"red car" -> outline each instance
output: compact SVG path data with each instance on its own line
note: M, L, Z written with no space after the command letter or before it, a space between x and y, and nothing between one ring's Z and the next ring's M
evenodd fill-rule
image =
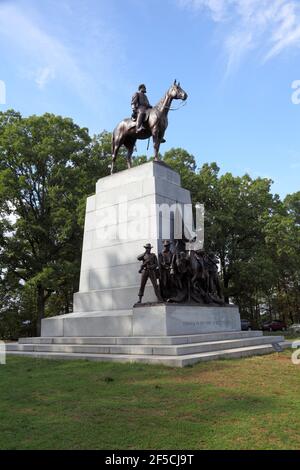
M265 331L272 331L285 330L287 329L287 325L282 321L273 321L271 322L267 322L262 325L262 330Z

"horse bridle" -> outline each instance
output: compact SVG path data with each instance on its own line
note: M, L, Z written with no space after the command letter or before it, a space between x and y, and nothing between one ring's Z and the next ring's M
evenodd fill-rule
M179 109L187 104L187 100L184 100L177 108L167 107L169 110L174 111L178 110Z

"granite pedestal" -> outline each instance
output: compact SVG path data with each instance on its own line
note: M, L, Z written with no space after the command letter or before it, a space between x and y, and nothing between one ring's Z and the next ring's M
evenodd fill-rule
M191 204L190 192L181 187L179 174L163 163L150 162L100 179L96 185L96 194L87 198L81 267L79 292L74 295L73 314L54 317L42 321L42 336L87 336L94 335L105 336L113 334L122 335L132 335L132 308L136 301L140 283L138 255L144 251L144 245L150 242L156 255L161 249L163 238L174 238L174 207L177 206L183 213L185 204ZM143 299L144 302L156 302L156 298L152 285L148 281Z

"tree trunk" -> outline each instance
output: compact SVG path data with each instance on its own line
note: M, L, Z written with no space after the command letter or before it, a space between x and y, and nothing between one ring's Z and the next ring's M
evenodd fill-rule
M255 304L254 307L255 323L255 327L258 328L260 327L260 307L258 295L258 293L256 290L254 297Z
M45 302L44 289L42 285L40 284L38 284L37 289L37 308L38 312L37 327L37 336L41 336L41 322L44 317L45 311Z
M225 274L224 279L224 291L227 292L228 292L229 283L229 279ZM229 304L229 296L227 294L224 296L224 300L226 304Z
M70 305L69 296L69 292L64 292L64 296L65 300L64 307L65 314L69 314L70 312Z
M273 315L272 302L271 295L268 295L268 299L269 315L269 321L272 322L273 320Z

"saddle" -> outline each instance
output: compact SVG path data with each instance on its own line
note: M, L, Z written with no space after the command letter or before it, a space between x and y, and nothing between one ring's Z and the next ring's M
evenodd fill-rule
M151 108L148 108L145 113L144 120L143 119L143 124L147 124L148 120L149 120L149 116ZM131 128L135 127L136 126L137 118L137 114L134 118L134 115L132 115L131 118L132 123L130 127Z

